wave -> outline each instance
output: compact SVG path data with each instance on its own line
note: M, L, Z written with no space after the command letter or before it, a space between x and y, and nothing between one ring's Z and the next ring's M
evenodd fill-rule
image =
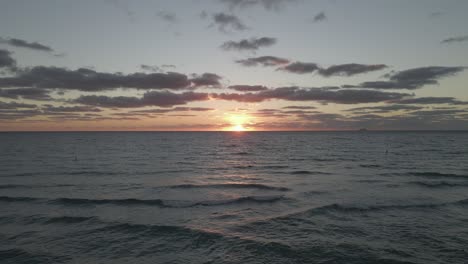
M10 176L19 177L25 177L38 175L38 173L29 172L26 172L22 173L17 173Z
M100 205L105 204L128 205L154 205L158 206L165 207L164 201L160 199L148 200L136 199L132 198L124 199L96 199L76 198L60 198L49 201L52 203L56 203L66 205Z
M323 172L317 171L300 170L294 170L296 171L291 171L290 174L297 175L329 175L330 173Z
M97 218L95 217L88 217L70 216L62 216L58 217L52 217L44 222L47 224L58 223L68 223L66 224L73 223L79 223L91 220L95 220Z
M431 182L414 181L412 182L407 182L410 184L417 185L430 188L434 188L453 187L468 187L468 182L445 182L447 181Z
M227 205L231 204L252 203L271 203L286 199L283 195L278 195L276 196L249 196L228 200L208 201L198 202L188 207L199 206L197 205L206 206Z
M378 175L385 176L414 176L427 178L432 179L448 179L452 178L453 179L457 179L468 178L468 175L464 175L451 173L429 172L419 172L415 171L417 172L396 173L382 173Z
M409 172L408 174L413 176L417 176L431 178L464 178L468 177L467 175L454 174L450 173L429 172L428 172Z
M0 202L28 202L40 200L39 198L27 197L16 197L4 196L0 196Z
M380 168L381 166L382 165L372 164L361 164L358 166L365 168Z
M70 260L68 257L51 255L52 254L38 253L31 253L25 250L18 248L11 248L13 249L0 250L0 259L7 260L7 263L62 263Z
M232 154L233 155L238 155L242 156L246 155L250 155L253 153L245 152L237 152Z
M0 189L10 189L21 188L25 186L26 185L19 185L11 184L7 184L5 185L0 185Z
M283 191L287 191L291 190L285 187L278 187L260 184L254 184L232 183L228 183L226 184L199 184L201 185L193 184L185 184L179 185L167 186L167 188L176 189L188 189L209 188L223 188L244 189L251 189L268 190Z
M96 171L95 171L75 171L71 172L68 172L67 175L85 175L102 176L106 176L119 175L119 173L115 172Z
M320 213L333 211L344 212L369 212L386 210L405 209L411 209L438 208L447 206L458 205L468 205L468 199L459 200L450 202L440 203L415 204L393 205L387 205L365 206L361 207L357 206L349 206L337 204L333 204L320 207L314 208L308 211L314 213Z
M5 185L0 185L0 189L19 189L19 188L23 189L42 188L46 188L63 187L72 187L77 185L66 184L52 185L25 185L11 184L7 184Z
M178 200L168 200L156 199L152 200L132 199L94 199L72 198L61 198L53 200L50 202L66 205L76 206L87 205L102 205L109 204L129 206L130 205L142 205L157 206L163 208L187 208L199 206L214 206L234 204L251 203L272 203L286 198L280 194L276 196L248 196L225 200L214 200L194 202Z
M240 228L250 228L254 226L269 224L272 222L288 222L294 220L303 221L300 219L307 219L307 222L311 220L310 216L319 215L326 215L332 213L350 214L353 213L366 213L390 210L424 209L435 209L450 206L468 206L468 199L454 201L442 203L413 204L397 205L387 205L365 206L351 206L333 203L331 204L294 212L261 220L255 221L237 227Z
M356 180L356 182L367 183L377 183L386 182L388 181L382 180L377 180L367 179L367 180L365 179L363 180Z

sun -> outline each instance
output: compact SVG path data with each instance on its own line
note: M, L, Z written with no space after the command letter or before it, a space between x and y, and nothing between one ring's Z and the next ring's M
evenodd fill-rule
M251 117L245 114L229 114L226 118L226 119L231 126L226 127L224 130L228 131L232 131L239 132L252 130L252 129L248 127Z
M231 128L232 131L241 132L246 130L243 126L239 124L240 125L236 125Z

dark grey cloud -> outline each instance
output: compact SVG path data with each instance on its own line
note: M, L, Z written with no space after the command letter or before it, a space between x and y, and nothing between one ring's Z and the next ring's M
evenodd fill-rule
M323 21L327 19L327 17L325 13L326 12L321 11L323 12L321 12L317 14L313 17L313 22L315 22L315 23Z
M444 13L440 11L435 11L437 12L433 12L429 14L429 18L437 18L443 15Z
M449 44L452 43L463 42L468 41L468 35L463 35L465 36L460 36L448 38L441 41L441 43Z
M227 88L242 92L252 92L268 90L268 88L264 86L260 85L232 85Z
M251 127L258 129L264 128L268 129L277 128L275 129L312 130L322 129L329 130L351 130L355 131L361 128L368 128L372 130L412 130L416 129L421 130L464 130L468 129L468 109L434 109L430 110L405 111L406 112L389 116L383 116L379 114L371 114L367 113L361 114L352 113L348 114L342 114L322 113L313 111L302 113L287 113L287 111L280 112L276 111L268 112L258 112L253 114L262 117L270 117L270 116L287 118L279 121L269 122L258 122L250 124ZM295 115L292 118L291 114Z
M131 10L128 4L130 2L118 0L106 0L106 2L111 3L116 8L122 11L127 17L131 22L135 22L136 18L135 12Z
M187 92L178 94L167 91L151 91L145 93L142 98L125 96L119 96L113 97L92 95L82 96L70 102L94 106L110 108L135 108L148 106L171 107L175 105L182 105L194 101L205 101L210 99L208 93L201 93Z
M286 111L282 111L282 113L296 115L301 115L315 113L320 113L320 111L303 110L288 110Z
M165 68L166 69L170 69L176 68L175 65L168 64L164 64L160 66L155 65L151 65L141 64L140 67L142 70L152 72L156 72L160 73L162 72L166 72Z
M15 59L12 58L12 54L10 51L6 50L0 49L0 68L4 68L2 67L9 68L14 68L16 64L16 63Z
M142 70L153 72L163 72L163 71L160 67L155 65L151 65L141 64L140 67Z
M461 101L456 99L452 97L422 97L418 98L413 98L400 100L396 101L396 103L401 104L414 104L419 105L436 104L440 104L461 105L468 105L468 102Z
M295 62L281 68L277 69L293 73L300 74L313 73L315 72L325 77L336 76L349 76L380 70L386 68L387 66L383 64L379 64L371 65L352 63L346 64L333 65L327 68L320 67L315 63Z
M381 64L369 65L361 64L352 63L348 64L334 65L327 68L323 68L319 69L318 73L323 76L327 77L332 76L350 76L369 72L374 71L381 70L388 67L386 66L388 65Z
M204 73L201 75L194 75L192 79L190 79L193 85L198 86L208 86L215 87L220 86L220 81L222 78L222 77L216 74L212 73Z
M372 90L332 90L324 88L310 88L288 87L283 87L257 92L259 93L246 93L242 94L232 93L228 93L210 94L210 97L217 99L252 103L275 99L279 100L296 101L319 101L325 103L352 104L367 103L384 102L402 99L411 96L410 94L400 93L391 93Z
M80 112L78 113L87 112L101 112L102 110L98 108L94 107L86 106L58 106L46 105L40 108L44 113L48 114L53 113L67 113Z
M42 100L50 100L51 98L49 94L50 93L48 90L33 88L10 88L6 89L0 89L0 97L7 98L16 99L23 98L21 99Z
M214 108L198 107L176 107L174 108L163 108L153 109L137 110L131 111L126 114L135 114L133 113L142 114L163 114L173 112L204 112L216 110Z
M281 58L273 56L261 56L259 57L253 57L241 60L237 60L236 63L238 63L244 66L250 67L251 66L259 66L257 65L266 66L278 66L282 65L287 64L290 62L288 59Z
M27 108L36 108L37 106L33 104L29 104L13 102L4 102L0 101L0 109L4 110L6 109L10 109Z
M370 90L333 90L318 88L283 87L279 88L265 90L254 93L197 93L193 92L175 93L167 91L153 91L147 92L141 97L118 96L114 97L92 95L82 96L69 102L99 107L116 108L135 108L149 106L169 107L186 104L190 102L201 101L206 101L212 99L225 100L241 102L261 102L269 100L308 101L319 101L323 103L353 104L383 102L392 101L402 99L412 95L401 93L393 93Z
M283 107L283 109L294 109L305 110L316 109L316 107L312 106L285 106L287 107Z
M462 110L428 110L426 111L415 111L398 115L384 116L374 114L352 115L326 114L311 114L299 115L300 119L291 124L290 128L299 127L303 129L349 129L354 130L362 128L366 128L380 130L410 130L414 129L423 130L433 130L468 129L467 117L462 116L467 112Z
M28 42L24 40L20 39L12 38L1 38L0 36L0 43L6 44L15 47L26 48L34 50L47 52L51 52L55 51L50 47L36 42Z
M178 21L176 14L172 12L162 11L158 11L160 12L157 12L156 16L162 20L169 23L177 23Z
M438 80L445 77L452 76L465 70L465 67L450 67L432 66L427 67L416 68L400 71L396 73L387 75L388 81L380 81L364 82L357 86L343 86L343 88L355 88L386 89L410 89L408 90L418 89L426 85L438 85Z
M221 48L225 50L229 50L244 51L244 50L251 51L255 51L262 47L268 47L273 45L277 42L276 38L264 37L259 38L243 39L242 40L235 42L237 41L228 41L224 43L221 47Z
M246 30L249 28L236 16L231 14L221 13L217 13L212 15L212 19L215 26L217 26L218 30L222 32L229 32L230 30L237 31L241 31Z
M364 107L359 107L346 110L344 110L348 112L361 113L388 113L398 111L410 111L423 109L424 107L419 106L407 105L393 104L395 105L384 105L380 106Z
M282 9L288 4L295 2L297 2L297 0L218 0L218 1L227 5L231 10L239 8L248 8L260 6L266 9L267 10L271 10L278 11Z
M300 74L312 73L320 69L320 67L315 63L314 63L295 62L281 68L278 69L281 70L293 73Z
M213 74L208 73L197 76L192 79L183 74L174 72L160 73L145 73L139 72L131 74L111 73L99 72L89 69L82 68L75 70L70 70L65 68L39 66L35 67L17 70L15 76L0 78L0 87L30 87L46 89L81 90L82 91L100 91L111 90L121 88L150 89L188 89L204 85L204 81L208 82L208 78L213 77ZM215 80L211 80L210 86L216 84Z
M1 110L0 108L0 120L15 120L29 118L37 116L42 114L42 112L36 109L9 109Z
M426 110L414 111L407 114L410 116L419 116L417 117L426 116L438 116L436 117L447 116L452 117L455 115L459 114L468 113L468 110L464 109L434 109L432 110Z

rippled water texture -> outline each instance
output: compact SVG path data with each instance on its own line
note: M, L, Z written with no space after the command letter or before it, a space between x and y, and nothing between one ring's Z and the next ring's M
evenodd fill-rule
M440 132L326 132L172 133L104 133L0 133L0 263L7 263L466 263L468 259L468 133Z

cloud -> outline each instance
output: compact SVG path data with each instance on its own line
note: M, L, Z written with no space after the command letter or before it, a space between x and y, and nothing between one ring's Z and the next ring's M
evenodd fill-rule
M418 98L413 98L400 100L396 101L396 103L401 104L419 104L423 105L428 104L440 104L461 105L468 105L468 102L461 101L456 99L452 97L422 97Z
M283 67L277 69L293 73L300 74L313 73L315 72L322 76L326 77L335 76L351 76L355 75L383 69L387 67L387 66L383 64L369 65L353 63L336 65L333 65L327 68L320 67L315 63L295 62Z
M206 73L191 79L187 76L183 74L174 72L160 73L145 73L139 72L131 74L112 73L98 72L90 69L80 68L76 70L71 70L64 68L40 66L23 69L16 71L16 76L0 78L0 87L32 87L46 89L52 89L75 90L91 92L111 90L121 88L150 89L171 89L176 90L193 88L204 85L203 81L210 82L206 79L214 76L210 73ZM216 84L215 80L211 80L210 86Z
M348 64L334 65L327 68L323 68L319 69L319 74L326 77L333 76L350 76L369 72L374 71L381 70L385 68L387 68L387 66L383 64L369 65L350 63L352 64Z
M418 89L426 85L438 85L438 79L445 77L452 76L456 74L465 70L465 67L451 67L431 66L428 67L414 68L387 75L389 81L382 81L364 82L357 86L343 86L343 88L354 88L358 87L362 88L379 89L407 89L409 90Z
M273 45L277 42L276 38L264 37L259 38L243 39L237 42L235 41L228 41L224 43L221 47L222 49L227 50L231 50L242 51L246 50L251 51L255 51L262 47L268 47Z
M352 115L345 115L325 113L298 115L299 119L287 122L287 126L282 127L292 129L327 129L334 130L338 129L353 130L365 127L370 129L389 130L409 130L413 129L424 130L432 130L436 129L440 130L449 129L467 129L468 125L467 121L466 110L454 109L443 110L434 110L414 111L398 115L384 116L374 114ZM267 122L261 126L269 127ZM281 124L275 125L281 127Z
M13 102L4 102L0 101L0 109L2 110L9 109L26 108L36 108L36 105L30 104L21 103Z
M406 111L419 110L424 108L420 106L406 105L402 105L396 104L394 105L373 106L371 107L359 107L346 110L344 110L348 112L361 113L369 113L367 112L376 113L388 113L396 111Z
M134 22L136 20L135 13L135 12L131 10L128 4L130 2L125 1L115 0L106 0L106 2L108 2L112 4L118 9L119 9L124 12L124 13L128 18L131 22Z
M113 97L92 95L82 96L70 102L101 107L114 108L135 108L148 106L171 107L175 105L182 105L194 101L205 101L210 99L208 93L201 93L187 92L179 94L166 91L151 91L145 93L142 98L125 96L119 96Z
M44 113L48 114L53 113L67 113L80 112L78 113L85 112L101 112L102 110L98 108L87 106L57 106L47 105L41 108L41 109Z
M171 12L163 11L159 11L156 15L162 20L169 23L177 23L178 21L176 14Z
M0 36L0 43L6 44L15 47L25 48L40 51L48 52L52 52L54 51L51 47L35 42L28 42L24 40L20 39L12 38L1 38Z
M11 88L7 89L0 89L0 97L15 99L19 99L20 98L24 99L39 100L50 100L51 98L49 95L50 92L48 90L33 88Z
M153 72L163 72L163 71L159 66L151 65L141 64L140 67L143 70Z
M0 49L0 68L4 68L2 67L9 68L14 68L16 64L16 61L11 56L12 53L10 51L6 50Z
M250 67L251 66L259 66L257 65L266 66L277 66L285 64L288 64L290 61L287 59L271 56L263 56L259 57L253 57L242 60L237 60L236 63L238 63L244 66Z
M315 23L323 21L327 19L327 16L326 15L323 11L317 14L313 17L313 22Z
M226 4L227 4L230 9L243 8L249 8L253 7L260 6L266 9L267 10L273 10L278 11L285 7L287 4L292 3L298 1L296 0L219 0L219 2Z
M268 88L264 86L258 85L232 85L227 88L242 92L251 92L268 90Z
M299 62L295 62L281 68L278 69L281 70L286 71L291 73L302 74L311 73L316 71L320 69L320 67L315 63L309 63Z
M198 112L204 112L216 110L214 108L198 107L176 107L174 108L165 108L138 110L131 111L126 114L131 114L135 113L140 114L161 114L173 112L193 112L191 111Z
M442 40L441 43L449 44L452 43L463 42L468 41L468 35L464 35L464 36L453 37Z
M8 109L4 110L0 110L0 119L3 120L15 120L19 119L30 118L42 114L42 112L36 109Z
M283 109L294 109L305 110L316 109L316 107L312 106L285 106L287 107L283 107Z
M252 103L261 102L274 99L278 100L297 101L319 101L325 103L350 104L367 103L384 102L402 99L411 96L410 94L400 93L392 93L370 90L332 90L324 88L310 88L288 87L281 87L279 88L271 89L254 93L246 93L242 94L232 93L228 93L210 94L210 97L217 99Z
M237 16L223 13L217 13L212 15L213 22L218 28L219 31L224 32L229 32L229 30L240 31L247 30L248 28Z
M204 73L201 75L194 75L194 77L190 80L194 86L198 87L199 86L208 86L215 87L220 85L220 82L219 82L222 78L222 77L216 74L212 73Z
M135 108L149 106L169 107L186 104L190 102L211 100L212 99L254 103L270 100L305 101L319 101L323 103L354 104L384 102L402 99L412 95L401 93L393 93L370 90L331 90L324 88L279 87L279 88L264 90L254 93L245 93L241 94L235 93L197 93L193 92L175 93L168 91L151 91L147 92L141 97L118 96L114 97L93 95L83 95L69 102L99 107L116 108Z
M444 13L440 11L435 11L437 12L433 12L429 14L429 18L437 18L443 15Z
M142 64L141 63L140 68L145 71L155 72L162 73L160 72L165 72L164 68L175 68L175 65L172 65L164 64L160 66L154 65L150 65Z

